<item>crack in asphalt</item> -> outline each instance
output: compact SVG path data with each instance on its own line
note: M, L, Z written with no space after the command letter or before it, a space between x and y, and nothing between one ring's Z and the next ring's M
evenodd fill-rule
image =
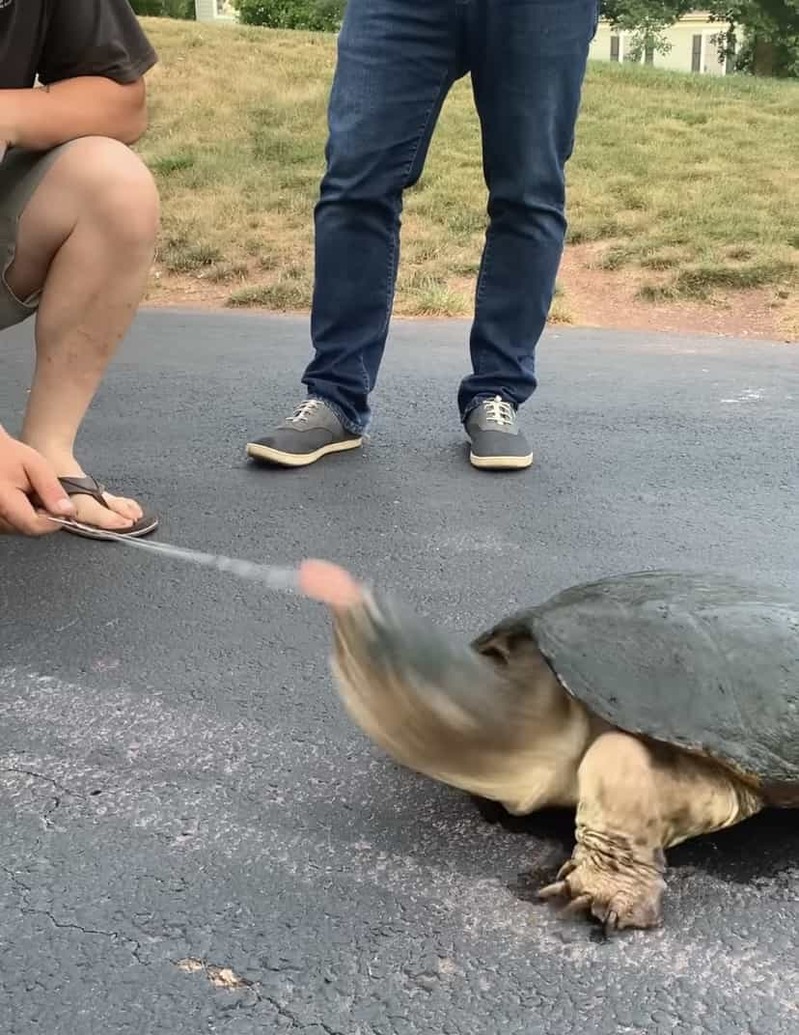
M16 886L22 890L20 910L22 915L37 915L44 916L58 929L69 929L78 931L85 935L109 938L124 945L139 965L149 966L148 962L140 957L141 943L135 939L126 936L119 932L90 928L77 923L58 919L50 910L31 906L28 901L33 889L4 864L0 864L0 868Z
M86 796L69 789L53 778L41 773L21 767L13 766L4 766L0 768L0 772L5 773L14 773L20 775L25 775L49 783L58 791L62 794L70 795L75 797L82 798Z
M24 894L27 895L31 890L30 886L20 879L13 871L3 864L0 864L0 867L12 882L23 890Z
M293 1012L274 997L264 992L260 982L239 977L225 967L197 958L188 958L182 961L172 961L173 964L186 973L202 972L211 986L231 992L240 992L241 996L235 1006L235 1011L253 1014L258 1010L260 1004L270 1006L278 1016L290 1022L291 1028L303 1031L309 1028L319 1028L328 1035L344 1035L341 1031L333 1028L321 1020L315 1019L308 1023L302 1022ZM216 978L225 974L228 971L239 983L227 985L218 983ZM276 967L265 967L271 972L282 973L284 968ZM246 993L250 993L253 998L248 1000ZM292 970L296 968L285 968Z
M320 1028L328 1035L341 1035L341 1032L335 1030L320 1020L315 1020L309 1024L303 1023L289 1010L283 1006L272 997L261 993L255 985L254 988L258 1000L265 1002L272 1006L280 1017L287 1019L292 1025L300 1030L303 1030L309 1027L316 1027Z
M69 929L78 931L85 935L109 938L123 945L140 966L149 966L148 962L140 957L141 943L118 932L89 928L74 922L58 920L49 910L25 906L20 910L24 914L44 915L58 929Z
M4 766L0 768L0 773L11 773L25 776L48 783L58 792L53 797L52 804L40 817L45 831L50 829L54 826L50 818L62 804L62 796L66 795L81 799L86 796L69 789L53 778L37 771L19 766Z

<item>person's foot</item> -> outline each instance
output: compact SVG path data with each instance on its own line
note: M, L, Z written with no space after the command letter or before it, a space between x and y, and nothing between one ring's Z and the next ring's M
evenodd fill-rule
M290 417L264 437L248 443L246 449L249 456L259 460L264 460L284 466L297 467L311 464L328 454L356 448L362 444L362 436L353 434L346 430L337 416L325 403L317 399L308 399L298 406Z
M94 526L101 529L122 532L130 528L143 517L142 507L133 499L115 496L103 491L102 496L108 506L103 506L98 500L87 494L70 494L75 508L75 520L82 524ZM48 450L46 445L38 448L60 477L66 479L82 479L86 477L85 472L74 458L61 456L57 452Z
M533 461L533 453L518 424L517 413L514 406L497 395L491 399L481 401L469 414L465 422L465 430L471 442L470 461L474 467L484 469L520 469L529 467Z
M144 513L142 508L135 500L110 494L106 491L101 494L107 505L106 508L88 494L76 494L71 496L76 510L75 520L82 524L88 525L105 530L124 532L143 517Z

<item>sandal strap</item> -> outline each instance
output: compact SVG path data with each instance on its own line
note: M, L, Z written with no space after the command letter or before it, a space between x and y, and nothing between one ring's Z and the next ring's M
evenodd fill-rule
M62 487L68 496L83 495L89 496L108 509L110 509L103 496L106 488L94 478L90 476L83 477L62 477L58 479Z

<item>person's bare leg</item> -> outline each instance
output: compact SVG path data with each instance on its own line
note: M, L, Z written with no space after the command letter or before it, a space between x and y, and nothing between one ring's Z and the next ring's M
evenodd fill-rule
M648 928L660 924L662 895L665 889L665 850L690 838L726 828L758 812L764 803L758 792L711 761L663 744L649 744L622 732L608 732L599 737L586 753L578 772L577 843L572 856L559 873L557 881L540 892L542 898L571 898L570 911L588 911L610 928Z
M21 437L51 463L60 477L86 474L73 453L76 435L108 364L131 323L144 290L153 255L159 219L159 204L156 186L143 163L125 146L108 138L79 139L66 148L47 173L20 218L16 257L6 276L10 287L23 300L41 290L35 330L36 342L35 373ZM105 528L124 530L143 515L137 502L106 494L109 510L87 496L74 497L78 520Z

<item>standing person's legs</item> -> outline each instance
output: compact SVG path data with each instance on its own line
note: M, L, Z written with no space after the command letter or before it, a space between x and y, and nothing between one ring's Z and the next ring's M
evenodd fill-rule
M112 355L128 329L141 298L152 259L159 218L158 192L147 169L128 147L109 138L86 137L46 153L10 152L0 168L0 238L3 280L0 286L0 317L5 327L35 315L36 365L20 438L47 458L75 502L77 520L99 528L139 534L154 530L158 522L135 501L109 495L84 471L74 455L75 438Z
M398 265L403 191L419 179L442 103L455 79L465 71L459 58L460 22L455 0L349 0L338 44L338 59L328 109L327 167L315 213L315 284L311 325L314 355L302 378L308 397L289 419L265 437L247 446L251 456L291 466L307 465L331 452L359 446L370 418L368 397L375 385L388 332Z
M565 165L571 154L589 46L598 22L598 0L474 0L469 46L475 101L481 121L485 177L489 192L489 223L476 292L475 315L470 344L473 373L462 381L458 397L459 411L472 441L472 462L479 467L527 467L533 455L517 425L516 410L536 390L534 351L547 321L565 237Z

